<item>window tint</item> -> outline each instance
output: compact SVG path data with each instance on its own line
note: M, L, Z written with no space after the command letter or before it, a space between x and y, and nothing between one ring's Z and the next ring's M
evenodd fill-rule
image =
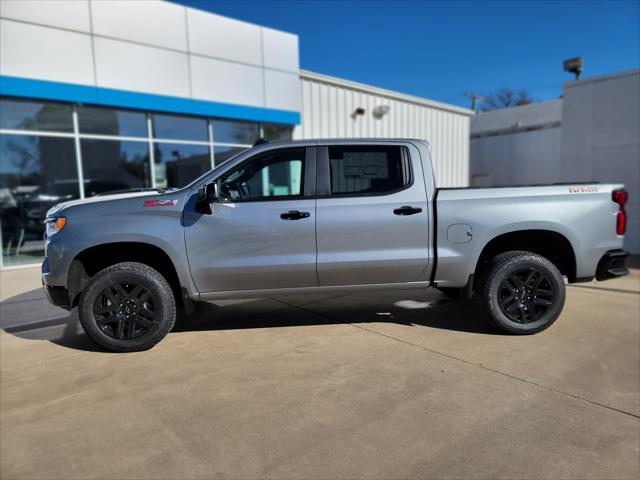
M220 191L223 200L232 201L239 201L285 197L302 196L302 184L305 148L298 148L273 151L252 158L246 161L226 175L221 181Z
M61 104L49 102L43 102L3 98L0 102L0 128L7 129L39 131L73 132L72 108L70 104Z
M389 146L349 146L345 147L329 147L331 191L332 195L352 195L356 194L369 195L375 195L387 193L400 189L409 183L409 177L408 164L403 158L401 147Z
M164 143L157 143L154 147L155 174L156 184L157 187L175 187L179 188L185 186L205 172L211 169L211 160L208 146Z
M189 117L183 116L176 116L153 114L152 119L154 138L182 140L208 141L208 135L207 120L200 118Z
M253 145L259 137L259 124L235 121L212 120L213 131L213 135L215 143L221 143L242 144Z
M109 140L88 140L82 139L81 144L82 162L85 181L85 196L87 197L111 191L118 191L141 188L150 186L149 177L149 148L147 142L140 142Z
M77 108L80 132L86 134L93 134L136 137L147 137L147 126L146 115L141 112L92 107L80 106Z

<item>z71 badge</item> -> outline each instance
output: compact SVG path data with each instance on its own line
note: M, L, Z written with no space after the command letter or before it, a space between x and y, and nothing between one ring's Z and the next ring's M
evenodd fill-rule
M162 200L153 199L149 200L146 200L143 206L146 207L161 207L174 206L178 203L178 199L172 199Z

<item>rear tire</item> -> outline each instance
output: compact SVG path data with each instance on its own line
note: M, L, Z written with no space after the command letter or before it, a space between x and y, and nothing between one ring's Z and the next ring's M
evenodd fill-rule
M549 327L557 319L563 308L566 292L563 277L555 265L542 256L527 251L511 251L496 255L483 274L477 293L478 299L493 324L503 331L510 334L525 335L537 333Z
M147 265L135 262L124 262L113 265L99 272L90 279L80 297L78 307L80 321L84 330L92 340L109 351L118 352L130 352L150 349L169 333L175 324L176 314L175 298L172 289L164 277L154 269Z

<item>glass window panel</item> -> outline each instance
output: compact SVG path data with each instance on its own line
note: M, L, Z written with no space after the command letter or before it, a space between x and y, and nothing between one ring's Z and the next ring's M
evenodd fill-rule
M211 169L210 152L208 146L162 143L155 143L154 148L155 170L156 186L160 188L171 187L179 188L185 186L205 172Z
M108 140L93 140L82 139L81 143L85 196L88 197L100 194L138 189L151 186L149 152L148 144L144 142Z
M153 114L152 119L154 138L182 140L208 141L208 133L207 120L200 118Z
M240 153L248 149L245 147L235 147L219 146L215 146L214 149L214 155L215 165L217 166L225 162Z
M223 177L221 181L220 191L221 197L225 200L234 202L239 201L268 199L278 197L298 197L303 195L302 187L303 169L305 154L305 148L298 148L273 151L255 156L241 164Z
M84 134L93 134L136 137L147 137L147 126L146 115L141 112L94 107L79 106L77 109L80 132Z
M382 194L402 188L408 181L408 167L403 160L400 147L386 146L356 146L352 147L329 147L331 190L331 194L354 194L371 195Z
M43 236L44 232L43 220L48 209L61 202L79 198L79 190L74 143L74 139L15 135L0 135L0 218L3 262L5 266L19 264L41 262L44 254Z
M68 104L2 98L0 101L0 128L5 129L40 131L73 132L72 107Z
M259 137L259 124L246 122L219 120L212 120L213 132L213 138L216 143L227 143L253 145Z
M289 125L275 124L263 124L264 139L268 141L284 141L292 139L292 135L293 127Z

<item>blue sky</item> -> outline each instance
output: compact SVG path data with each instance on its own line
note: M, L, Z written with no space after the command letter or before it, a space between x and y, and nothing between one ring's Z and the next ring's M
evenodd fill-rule
M468 106L468 101L463 95L466 90L486 95L502 87L526 88L535 100L555 99L561 94L563 82L572 79L571 75L562 71L562 59L582 55L585 60L584 77L640 67L640 1L448 1L392 1L178 0L179 3L235 18L299 34L301 68L449 103Z

